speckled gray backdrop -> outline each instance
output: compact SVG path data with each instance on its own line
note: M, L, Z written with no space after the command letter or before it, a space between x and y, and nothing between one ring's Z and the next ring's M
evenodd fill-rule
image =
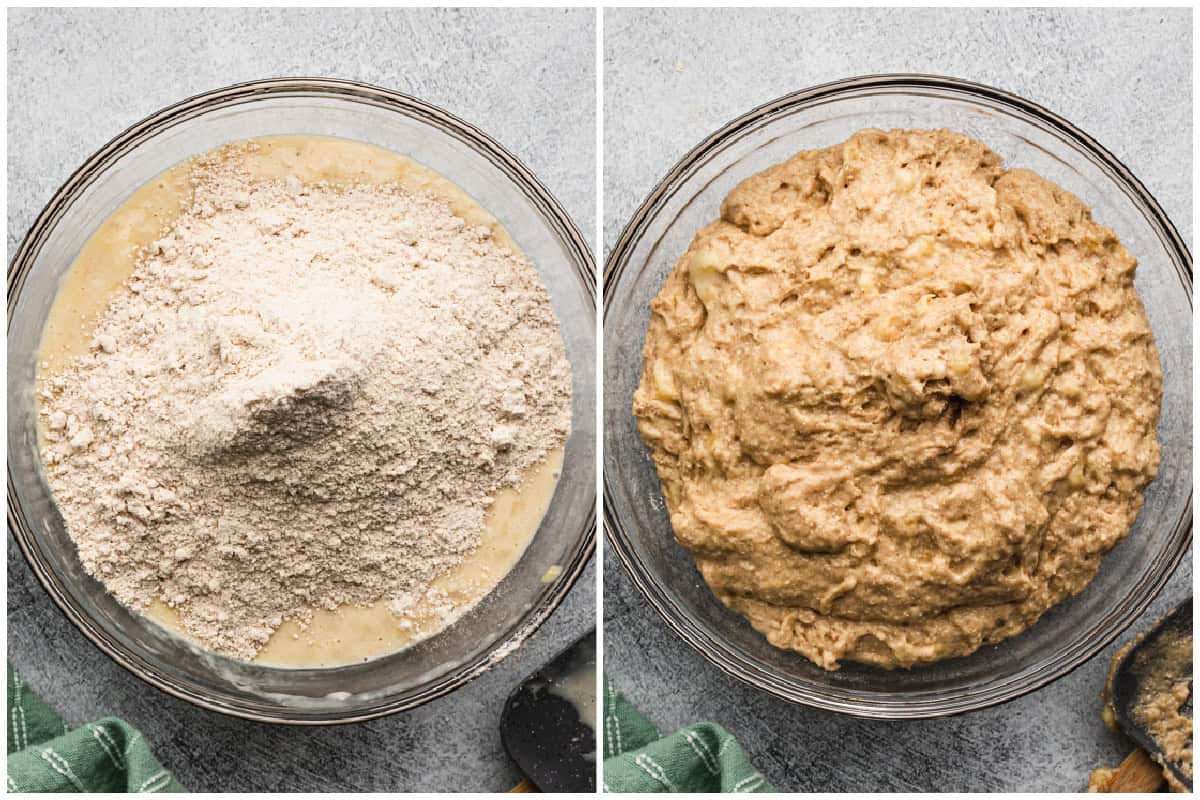
M732 118L784 93L839 78L877 72L925 72L951 75L1011 90L1058 112L1097 138L1144 181L1190 244L1192 233L1192 27L1190 10L1098 11L795 10L744 11L614 10L604 11L604 193L606 247L611 247L629 216L658 180L691 146ZM1123 758L1130 746L1100 724L1098 700L1111 649L1056 683L1008 705L950 719L903 723L867 722L784 703L725 676L671 633L610 556L604 569L606 670L660 727L667 729L700 719L717 719L741 740L761 770L780 790L1081 791L1091 767ZM1147 616L1159 614L1192 591L1190 553Z
M294 75L317 75L357 79L411 93L441 106L486 130L528 164L566 207L590 241L595 213L595 135L594 12L588 9L527 11L355 10L208 10L10 10L8 17L8 247L10 259L37 212L79 163L121 130L164 105L202 91L249 79ZM141 728L159 756L190 789L212 791L372 791L507 790L520 779L501 748L497 728L503 700L517 683L594 623L594 568L588 569L560 609L517 653L461 690L411 712L367 723L323 729L286 728L245 722L202 711L144 685L105 657L76 631L49 601L10 539L8 547L8 657L38 691L72 723L117 714Z

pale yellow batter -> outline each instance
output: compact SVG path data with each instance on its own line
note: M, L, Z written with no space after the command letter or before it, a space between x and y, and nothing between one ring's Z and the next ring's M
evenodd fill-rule
M189 164L185 162L163 173L133 194L91 237L63 279L45 326L40 351L39 382L88 350L98 318L134 270L137 251L155 241L180 212L188 196ZM326 182L335 185L396 183L409 190L430 192L447 201L455 213L472 226L488 225L499 242L516 251L517 245L493 217L461 189L443 177L409 159L371 145L326 137L290 136L258 139L259 149L244 155L246 167L254 174L269 177L294 176L303 183ZM302 631L294 621L285 622L256 656L256 662L289 667L331 666L364 660L399 650L444 628L445 620L421 604L400 618L383 601L369 607L344 606L333 612L315 608L311 624ZM564 456L560 448L527 474L518 488L499 491L490 509L480 545L460 566L433 583L459 608L467 608L489 593L518 561L536 531L552 497ZM174 610L157 603L147 615L179 633Z

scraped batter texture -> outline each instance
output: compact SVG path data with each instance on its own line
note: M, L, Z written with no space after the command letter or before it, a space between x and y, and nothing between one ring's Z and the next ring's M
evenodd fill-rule
M1164 758L1179 766L1190 780L1193 772L1193 722L1189 700L1192 694L1193 675L1192 664L1193 640L1191 636L1168 632L1158 637L1135 655L1135 668L1142 677L1132 715L1158 743L1162 752L1153 757L1161 763ZM1172 791L1189 791L1164 764L1163 773Z
M1172 792L1190 791L1166 764L1175 764L1190 781L1193 771L1192 667L1193 637L1173 621L1161 621L1140 634L1113 653L1103 694L1104 702L1102 717L1106 726L1118 732L1121 728L1116 692L1119 677L1127 667L1136 677L1131 713L1134 724L1148 734L1157 745L1157 750L1151 754L1139 749L1117 768L1101 767L1090 773L1088 792L1105 792L1134 791L1116 786L1131 770L1126 762L1134 761L1134 775L1143 791L1153 791L1148 786L1166 781ZM1132 651L1132 663L1127 662ZM1162 777L1156 777L1160 768Z
M1161 398L1161 371L1150 328L1133 284L1136 261L1080 200L1029 170L1005 170L999 157L978 141L947 130L863 130L838 147L799 154L745 181L724 200L720 219L700 230L654 300L634 412L657 467L676 535L718 598L742 614L777 647L796 650L827 670L847 659L887 667L903 667L966 654L1030 627L1045 610L1086 587L1106 553L1129 531L1160 461L1156 430Z
M46 373L40 384L46 476L85 567L123 603L140 610L166 603L185 632L216 651L251 659L285 620L307 622L314 610L386 602L397 618L416 608L440 613L444 625L461 611L434 585L476 550L492 500L565 444L570 422L570 371L549 299L533 267L485 226L472 226L435 195L384 183L301 181L294 175L256 173L260 144L247 142L195 159L187 171L188 199L166 232L138 255L136 268L96 323L90 351ZM298 144L294 156L359 151L327 140ZM271 145L287 156L288 141Z

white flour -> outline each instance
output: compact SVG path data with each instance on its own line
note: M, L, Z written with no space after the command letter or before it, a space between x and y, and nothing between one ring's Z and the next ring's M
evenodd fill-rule
M178 610L183 628L214 650L251 659L284 619L308 620L311 608L387 600L398 614L428 594L430 581L456 566L477 545L492 496L565 442L569 427L570 372L547 295L529 263L492 240L489 228L471 229L440 200L387 187L335 188L249 178L238 168L237 149L227 149L195 165L193 201L170 231L140 258L127 291L114 298L97 326L92 352L42 383L42 407L48 429L43 454L50 484L86 568L125 604L140 609L159 599Z

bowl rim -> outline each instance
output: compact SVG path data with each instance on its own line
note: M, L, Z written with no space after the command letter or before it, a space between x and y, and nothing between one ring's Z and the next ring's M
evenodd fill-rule
M499 169L541 213L579 268L577 278L596 312L596 268L593 252L560 202L524 163L489 134L445 109L409 94L358 81L323 77L284 77L241 82L195 94L153 112L114 136L76 168L41 210L20 243L8 269L8 327L11 323L32 263L54 225L93 177L158 133L217 106L281 97L321 97L361 102L419 119L472 148ZM252 721L299 726L336 725L369 720L409 710L456 690L493 667L524 643L558 608L575 585L594 552L596 528L595 502L581 515L579 542L551 592L507 634L466 662L456 666L430 684L415 686L402 697L382 701L337 717L298 717L269 713L210 696L178 684L110 636L101 626L74 606L42 556L14 491L11 461L8 467L7 526L34 575L57 607L86 638L112 660L150 686L201 708ZM299 714L321 713L307 709Z
M1028 676L1010 675L1000 681L989 695L933 698L920 695L901 703L864 697L845 699L829 696L817 689L784 685L735 646L710 637L672 600L634 554L628 542L633 538L616 512L616 478L603 471L603 525L607 546L616 554L627 575L671 630L727 676L791 703L869 719L922 719L952 716L999 705L1031 693L1063 677L1089 661L1124 632L1147 609L1176 570L1192 540L1193 492L1190 488L1173 534L1180 542L1159 573L1149 583L1144 596L1117 619L1113 627L1088 646L1076 647L1044 671ZM930 90L964 99L983 99L1039 121L1072 140L1114 173L1150 211L1151 222L1171 253L1171 263L1192 307L1192 255L1167 214L1143 184L1120 160L1087 133L1047 108L1010 92L983 84L947 76L915 73L881 73L839 79L792 92L759 105L725 123L686 152L655 185L624 226L606 260L603 273L603 320L614 303L616 283L630 265L630 256L662 202L673 195L691 167L733 136L780 112L802 110L859 90Z

